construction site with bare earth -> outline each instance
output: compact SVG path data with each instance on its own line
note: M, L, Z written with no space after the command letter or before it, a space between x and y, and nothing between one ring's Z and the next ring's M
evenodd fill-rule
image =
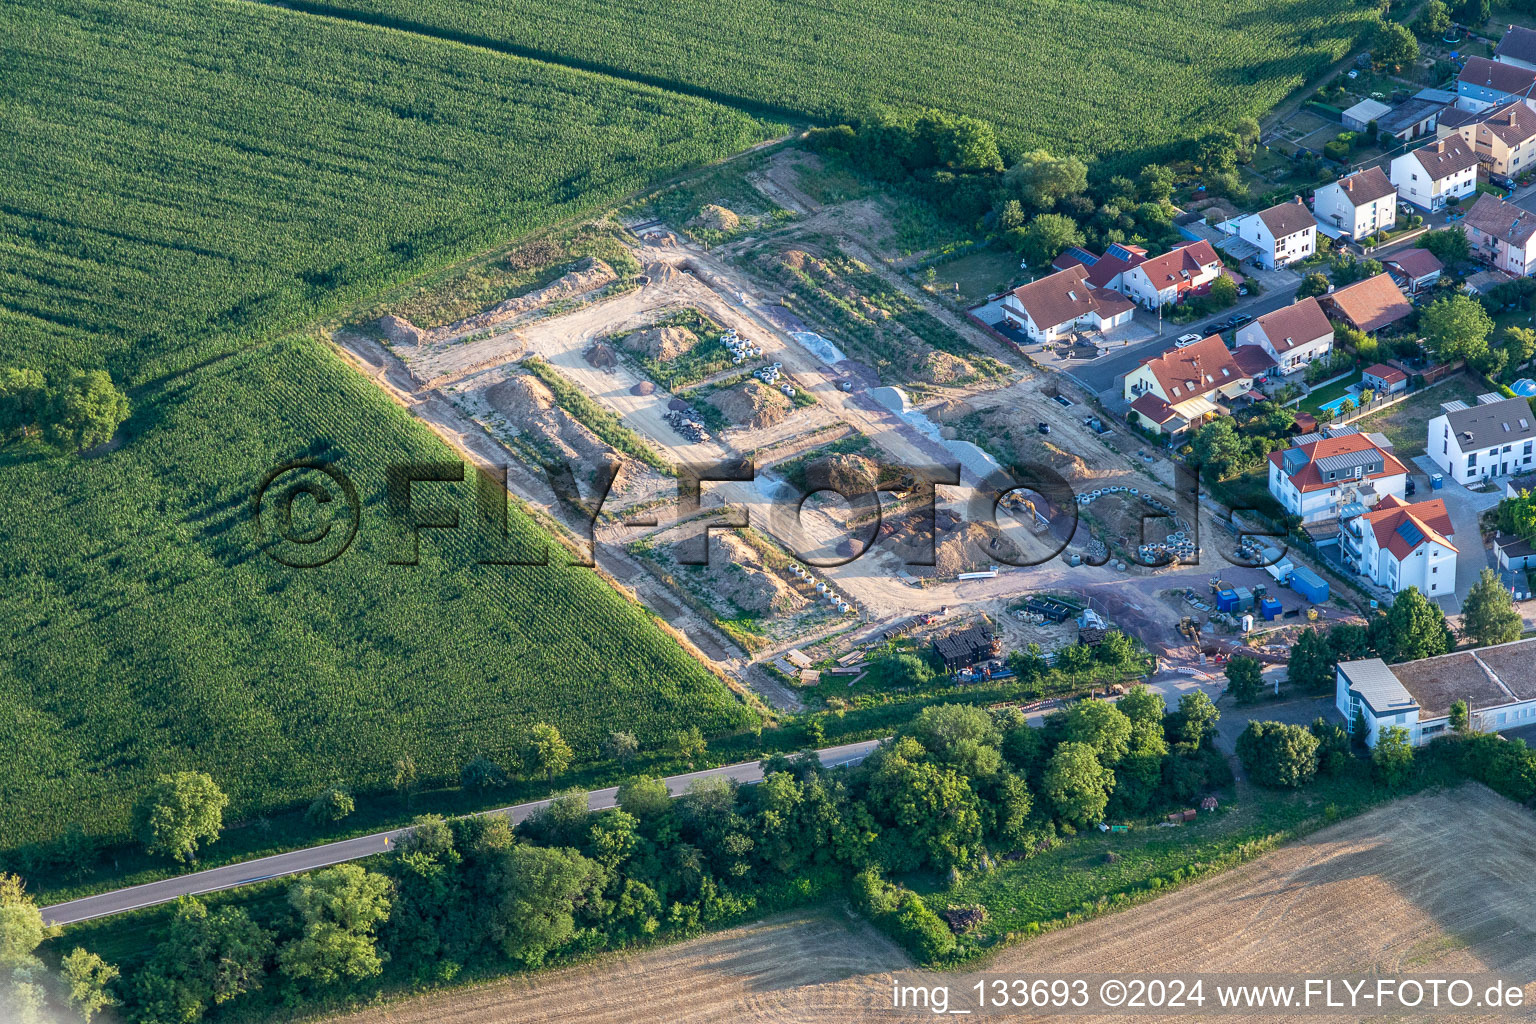
M1068 598L1081 627L1120 629L1195 678L1237 646L1282 648L1305 617L1349 617L1349 609L1308 606L1274 587L1288 614L1241 639L1237 617L1213 608L1214 583L1262 594L1272 578L1242 563L1241 522L1182 488L1168 454L1097 412L1067 376L1039 371L1010 342L913 277L891 237L892 201L882 194L813 198L828 176L816 154L789 147L728 176L719 171L553 238L524 242L372 318L335 331L333 342L388 393L483 468L507 467L510 493L585 553L589 528L598 567L672 625L724 673L786 710L859 699L858 654L889 642L894 627L912 644L979 623L1006 641L985 673L1002 673L1007 652L1039 642L1047 659L1080 639L1074 628L1054 629L1020 605L1036 594ZM700 471L709 479L689 503L678 479Z

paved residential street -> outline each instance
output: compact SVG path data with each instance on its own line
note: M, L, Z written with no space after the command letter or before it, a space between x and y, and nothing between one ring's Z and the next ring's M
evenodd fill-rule
M122 913L175 900L184 895L195 895L223 890L356 860L389 851L394 842L411 830L403 828L238 863L82 898L42 909L43 918L49 925L66 925ZM664 779L672 796L682 795L695 780L711 777L727 777L745 785L762 781L759 762L753 761L713 768ZM826 748L818 752L822 765L830 768L858 763L879 745L878 739ZM518 823L549 804L548 799L481 812L487 815L502 815ZM591 811L616 807L617 786L591 792L588 801Z
M1131 370L1144 359L1172 346L1176 338L1185 333L1209 334L1211 326L1238 314L1246 314L1255 318L1292 304L1299 280L1286 289L1271 291L1250 300L1246 300L1198 324L1178 325L1165 322L1163 334L1139 343L1134 343L1091 360L1075 360L1065 363L1053 363L1097 396L1116 387L1118 378ZM1137 318L1152 317L1155 324L1155 315L1142 310L1137 312Z

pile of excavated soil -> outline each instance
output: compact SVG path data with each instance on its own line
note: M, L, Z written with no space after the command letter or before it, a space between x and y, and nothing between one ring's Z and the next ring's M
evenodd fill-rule
M393 345L420 345L425 333L410 321L394 314L382 316L377 322L377 328L387 342Z
M620 343L625 349L660 362L670 361L690 351L700 339L688 328L678 326L652 327L634 332L621 339Z
M774 425L782 420L793 407L788 397L754 379L742 385L718 390L705 400L718 409L730 424L751 429L758 429Z
M599 369L611 369L617 365L617 356L612 347L601 341L593 345L584 353L584 357L588 364Z
M529 374L516 374L488 389L485 395L486 401L519 432L544 442L557 454L572 465L573 470L600 462L617 460L618 456L557 404L555 396L541 381Z
M429 341L436 341L461 334L482 330L518 315L536 310L551 302L584 294L605 286L618 279L616 273L605 262L589 256L577 261L568 272L545 287L506 300L487 310L446 326L434 328L426 334Z
M719 550L711 554L707 572L713 594L745 612L759 614L794 612L806 606L807 599L776 574L765 568L758 552L749 543L730 533L716 534L719 541Z
M974 409L969 403L959 400L944 400L939 402L925 413L929 419L936 423L951 423L960 420L973 413Z
M708 204L701 208L697 214L687 223L687 227L726 232L733 231L740 225L740 216L727 208L714 204Z
M919 361L918 370L919 376L926 381L937 384L948 384L971 379L975 376L975 368L964 359L942 351L931 351Z
M826 485L837 491L849 494L863 493L873 490L878 476L878 466L870 459L860 455L837 453L814 461L806 467L806 482L812 486Z
M906 570L917 577L951 579L959 573L983 570L994 564L1005 565L1000 559L1020 560L1020 550L993 525L984 523L966 523L942 509L936 512L931 551L933 565L907 564ZM913 513L882 523L880 544L907 562L913 563L930 557L929 527L925 514Z

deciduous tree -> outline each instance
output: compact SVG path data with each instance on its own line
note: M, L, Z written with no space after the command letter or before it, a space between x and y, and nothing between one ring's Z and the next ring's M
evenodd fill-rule
M1478 582L1469 589L1462 606L1462 629L1465 634L1481 645L1501 644L1519 639L1523 629L1523 621L1513 602L1511 594L1491 568L1481 570Z
M324 986L376 976L381 973L383 962L373 930L389 916L393 883L386 875L368 871L356 864L344 864L297 879L289 888L289 902L303 923L300 936L286 944L278 954L279 967L288 977Z
M1253 781L1262 785L1276 787L1297 787L1310 781L1316 773L1319 741L1308 729L1287 723L1254 721L1249 723L1237 741L1236 752Z
M1090 825L1101 820L1115 783L1114 773L1100 762L1093 746L1079 742L1065 742L1060 744L1047 762L1042 781L1043 793L1051 802L1058 817L1069 824L1079 827Z
M135 807L134 816L135 833L149 852L168 855L181 862L193 862L201 843L216 841L222 829L222 814L229 800L208 774L197 772L178 772L158 776L156 782Z

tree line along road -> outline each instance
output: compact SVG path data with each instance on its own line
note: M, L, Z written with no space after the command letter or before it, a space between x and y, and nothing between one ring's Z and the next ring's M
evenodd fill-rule
M46 924L63 926L106 917L175 900L183 895L197 895L230 889L390 852L396 840L410 832L409 826L388 831L223 866L91 896L43 908L42 915ZM721 766L663 779L673 798L683 794L695 780L712 777L724 777L745 785L760 782L763 776L759 761ZM869 740L821 749L816 753L825 769L859 763L882 742ZM547 799L479 812L485 815L502 815L517 824L550 804ZM616 807L618 787L590 791L587 806L594 811Z

